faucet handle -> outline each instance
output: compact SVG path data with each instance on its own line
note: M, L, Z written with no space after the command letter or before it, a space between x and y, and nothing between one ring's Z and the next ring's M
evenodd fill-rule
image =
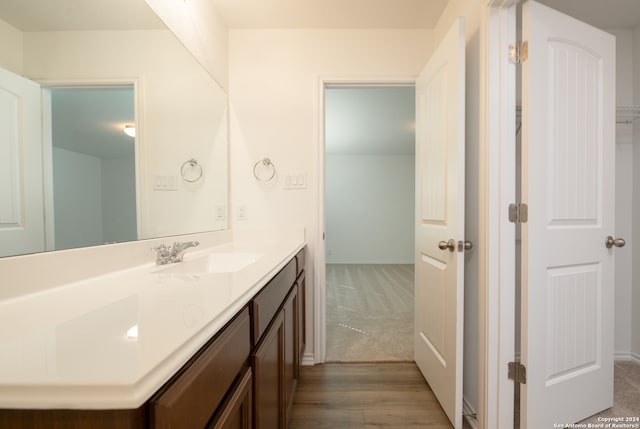
M159 265L163 265L168 263L171 255L171 253L168 247L164 244L159 244L159 245L151 248L151 250L156 252L156 264Z

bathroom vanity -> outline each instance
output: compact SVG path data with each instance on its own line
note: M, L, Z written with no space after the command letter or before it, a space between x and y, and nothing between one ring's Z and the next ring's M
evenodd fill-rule
M182 263L162 267L148 266L0 303L0 324L14 317L21 321L27 340L17 332L0 331L0 346L9 353L0 359L0 428L241 428L272 429L285 427L294 394L305 344L305 259L304 240L296 239L244 245L235 243L186 255ZM53 300L66 303L60 311L45 308ZM24 311L45 311L46 317L24 316ZM83 310L76 309L79 304L87 304Z

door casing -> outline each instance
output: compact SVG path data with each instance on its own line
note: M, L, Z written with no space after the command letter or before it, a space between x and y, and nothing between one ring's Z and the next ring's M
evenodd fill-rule
M318 224L316 239L317 245L317 253L314 257L314 281L316 286L313 291L314 297L314 317L313 330L314 345L313 362L309 355L303 361L303 365L324 363L326 355L326 283L325 268L326 264L325 229L325 155L326 151L324 127L325 119L325 87L330 86L400 86L415 85L417 76L388 76L375 78L360 76L319 76L317 83L318 117L316 122L318 141L318 201Z

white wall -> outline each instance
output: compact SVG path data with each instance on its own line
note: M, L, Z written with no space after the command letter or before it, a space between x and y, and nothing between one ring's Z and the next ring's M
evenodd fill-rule
M228 87L228 29L210 0L194 0L179 2L172 0L145 0L149 5L170 29L220 85L223 89Z
M101 158L71 151L53 146L53 162L55 166L53 173L54 196L55 248L58 250L102 244L109 242L121 242L135 240L137 236L137 229L135 206L135 167L133 158Z
M55 232L55 249L65 249L88 246L104 243L103 232L102 197L102 168L100 159L98 158L54 147L53 153L54 164L59 167L54 174L54 191L55 199L54 210Z
M0 67L8 70L18 75L22 75L23 58L22 60L23 41L22 32L4 21L0 19Z
M326 263L338 263L414 264L415 174L415 155L360 155L327 155L325 164L326 190Z
M375 79L416 77L432 51L432 32L423 30L286 30L231 29L229 37L229 75L231 155L231 191L234 217L232 224L234 229L270 225L292 225L306 228L308 247L308 257L306 261L307 281L308 330L307 353L314 354L313 320L314 290L317 286L314 265L315 255L322 249L317 241L318 234L320 187L320 158L322 144L319 140L320 114L320 77ZM252 166L266 155L275 163L278 175L271 183L259 184L252 175ZM292 191L283 189L284 176L294 172L305 173L307 177L307 189ZM246 208L246 221L238 221L236 216L239 205Z
M101 179L102 187L103 237L104 242L121 242L137 239L137 229L135 183L135 162L133 156L129 158L106 158L101 160L102 169L102 175Z

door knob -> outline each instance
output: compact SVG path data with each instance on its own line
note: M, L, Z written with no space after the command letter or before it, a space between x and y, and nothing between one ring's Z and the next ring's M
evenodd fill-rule
M453 239L451 239L447 241L440 241L438 244L439 249L443 250L447 250L447 249L451 252L455 251L457 242Z
M467 251L471 250L473 247L473 243L470 241L460 241L459 244L459 250L460 252L464 250Z
M610 249L615 246L616 247L624 247L626 243L624 239L620 238L615 238L615 239L611 236L607 236L605 241L605 245L607 249Z

